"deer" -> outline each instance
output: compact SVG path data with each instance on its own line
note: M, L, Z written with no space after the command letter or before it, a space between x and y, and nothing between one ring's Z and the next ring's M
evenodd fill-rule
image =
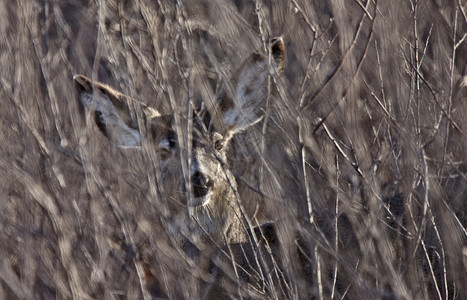
M139 121L131 114L129 103L135 104L133 100L110 86L93 80L83 75L74 75L74 82L80 104L93 116L93 126L97 126L99 132L113 144L123 148L139 148L145 141L153 148L160 164L163 200L169 209L169 214L172 221L170 231L179 236L186 232L196 239L203 240L210 239L225 245L240 245L247 242L252 236L251 226L247 224L238 196L235 177L229 169L227 151L230 142L234 136L259 122L264 116L264 109L268 96L268 76L272 75L277 76L283 72L285 59L285 45L282 38L273 38L268 44L268 53L255 52L248 56L228 80L221 83L215 97L214 105L204 106L193 113L193 123L191 153L191 163L186 171L189 175L184 177L180 156L181 151L173 114L164 114L142 103L137 103L142 109L144 122ZM147 131L144 135L140 127L142 123L146 124Z

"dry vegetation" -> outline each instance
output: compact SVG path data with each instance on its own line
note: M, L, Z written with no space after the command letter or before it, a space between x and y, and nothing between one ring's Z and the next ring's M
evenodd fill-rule
M272 254L257 252L269 262L249 284L232 276L229 292L231 297L317 299L467 299L467 6L464 0L421 0L367 1L360 0L274 1L148 1L77 1L6 1L0 1L0 142L0 299L148 299L155 297L196 299L205 296L216 276L206 272L168 232L164 199L157 189L158 163L143 151L119 148L108 142L82 113L73 86L72 75L83 74L111 85L135 99L166 113L187 117L193 104L213 99L217 83L227 78L239 63L255 49L263 52L270 37L282 35L287 48L286 65L282 77L271 77L266 119L232 141L229 165L239 185L239 196L253 225L273 221L276 232ZM230 273L231 265L225 264L217 272Z

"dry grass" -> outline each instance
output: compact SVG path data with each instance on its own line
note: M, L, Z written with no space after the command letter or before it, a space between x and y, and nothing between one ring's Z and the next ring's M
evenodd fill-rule
M72 75L83 74L107 83L135 99L167 113L186 116L191 104L213 100L217 82L228 77L238 64L255 49L264 49L270 37L282 35L287 47L286 67L280 79L272 77L266 119L234 140L229 164L238 181L240 198L254 224L274 220L278 239L271 266L256 277L262 279L247 290L244 282L233 283L232 296L245 289L252 298L345 299L463 299L467 297L467 76L467 7L463 0L443 1L429 0L363 1L359 0L303 1L177 1L0 1L0 97L1 101L0 162L0 299L148 299L155 295L177 298L202 298L205 292L197 282L214 278L195 263L167 232L167 211L157 187L158 165L146 152L112 146L82 116L73 87Z

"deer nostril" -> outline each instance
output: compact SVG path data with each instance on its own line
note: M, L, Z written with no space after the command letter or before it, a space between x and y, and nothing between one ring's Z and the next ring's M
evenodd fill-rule
M197 198L203 197L207 195L213 184L211 180L210 180L200 172L198 171L191 176L193 195L196 199Z

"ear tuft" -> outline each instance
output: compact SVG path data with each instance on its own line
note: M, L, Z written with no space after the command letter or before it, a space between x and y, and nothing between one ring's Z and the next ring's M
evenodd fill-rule
M73 78L75 85L75 87L79 93L84 92L92 92L92 82L90 79L83 75L75 75Z
M283 71L285 58L285 45L283 40L282 37L276 37L278 38L273 38L270 43L271 47L271 53L275 63L276 64L277 72L280 73Z

